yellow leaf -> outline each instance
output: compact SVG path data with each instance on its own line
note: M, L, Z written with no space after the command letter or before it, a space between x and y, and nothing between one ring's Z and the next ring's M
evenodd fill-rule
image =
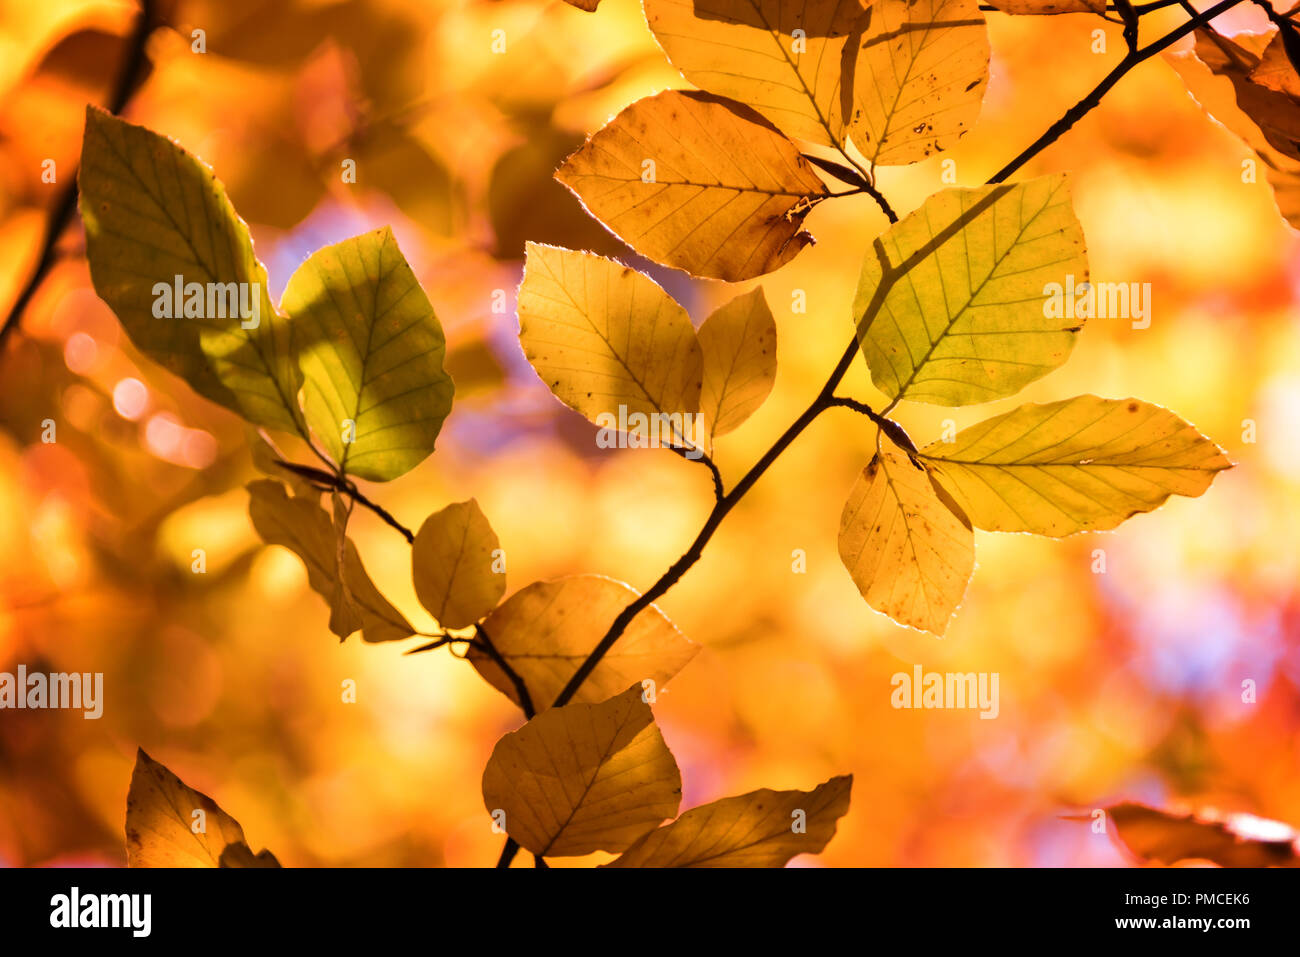
M198 393L235 411L254 424L290 432L302 432L296 397L303 378L295 361L290 323L274 309L268 294L265 269L256 258L246 224L236 215L223 187L209 168L168 138L88 106L78 182L90 270L95 289L116 314L134 345L156 362L185 379ZM186 303L202 315L185 315ZM181 287L180 302L175 294L178 276ZM244 302L250 307L247 318L241 315Z
M1170 411L1135 399L1113 400L1084 395L1049 404L1029 404L965 429L950 443L934 442L917 454L979 528L995 531L1026 532L1059 537L1087 529L1111 529L1136 513L1154 510L1174 494L1197 497L1209 487L1216 473L1232 466L1220 448Z
M642 256L698 276L733 281L747 280L781 267L814 239L800 228L809 210L829 192L794 144L747 106L703 93L669 90L633 103L592 136L554 175L578 196L591 213Z
M420 601L443 628L462 628L477 622L497 605L504 593L506 585L505 574L494 571L495 554L499 549L499 540L475 499L453 504L427 517L418 531L412 546L412 562L415 591Z
M868 604L901 624L942 636L963 596L974 567L974 536L968 520L936 489L927 473L912 462L908 455L883 438L879 450L854 485L841 515L838 554Z
M776 346L777 326L760 287L750 293L734 298L711 314L700 327L698 336L703 355L703 382L701 410L710 435L717 436L732 431L745 421L764 401L773 387L777 368Z
M889 397L951 406L979 403L1009 395L1066 361L1083 320L1073 316L1063 291L1072 275L1075 289L1089 279L1083 231L1073 213L1065 177L1059 173L1016 184L941 191L875 241L865 259L854 308L862 350L876 386ZM1048 293L1053 283L1062 293L1054 298Z
M528 243L524 275L518 296L521 345L534 369L560 400L600 426L608 426L607 416L618 420L621 406L627 416L693 416L699 409L703 357L688 313L649 278L614 261L587 253Z
M498 741L483 775L483 796L489 813L505 812L504 827L511 837L536 855L581 856L597 850L622 851L647 831L676 814L680 803L681 781L678 768L659 731L638 684L599 704L570 704L545 711Z
M990 48L984 19L977 0L873 0L869 17L852 40L857 50L853 71L853 109L849 132L852 142L873 165L901 165L913 163L952 147L977 121L989 75Z
M643 836L607 867L732 867L755 868L784 867L791 858L801 853L818 854L835 834L837 822L849 809L852 775L835 777L810 792L759 790L685 811L678 819Z
M283 485L272 480L258 480L247 484L250 495L250 517L257 532L267 544L285 546L299 556L306 568L310 586L331 604L331 629L342 639L356 631L358 614L363 640L373 643L407 638L414 634L414 630L398 610L382 596L365 570L355 546L349 537L344 543L343 578L339 576L338 540L335 524L319 505L306 498L289 497Z
M127 862L129 867L162 868L171 867L280 866L268 850L254 857L246 844L241 826L209 797L188 787L173 773L139 748L127 798L126 825Z
M413 468L433 451L436 437L452 406L453 383L443 368L445 340L439 321L388 227L317 250L291 277L281 302L298 329L307 421L343 471L376 481L392 480Z
M673 65L693 84L710 92L742 102L759 112L787 135L823 145L842 147L846 139L847 114L851 109L851 89L841 91L842 53L849 35L866 10L860 0L644 0L646 20Z
M494 647L524 682L535 709L547 709L624 608L637 598L639 593L623 583L597 575L581 575L548 582L536 582L515 593L482 623ZM579 702L604 701L633 682L652 680L659 689L698 652L699 646L684 636L653 604L635 617L624 633L580 687L573 700ZM471 646L468 657L482 677L520 705L513 682L490 657Z

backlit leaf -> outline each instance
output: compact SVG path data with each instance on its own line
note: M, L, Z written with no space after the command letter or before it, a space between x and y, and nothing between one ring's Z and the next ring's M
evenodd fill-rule
M694 415L699 409L703 357L687 312L647 276L613 261L587 253L529 243L518 303L521 345L533 368L561 401L601 426L603 415L617 418L622 406L628 415Z
M594 135L557 170L556 177L577 195L592 214L643 256L698 276L737 282L770 272L785 264L814 239L800 228L810 208L829 192L795 145L749 107L704 93L669 90L634 102Z
M504 811L506 831L522 846L539 855L583 855L597 850L622 851L647 831L677 814L682 791L679 770L659 731L638 684L617 696L597 704L572 703L545 711L497 742L483 775L483 797L489 813Z
M699 329L698 336L703 355L703 384L701 407L706 426L713 437L728 433L743 423L765 400L774 385L777 368L775 322L762 290L758 288L725 304L709 316Z
M190 788L168 769L138 748L128 794L126 816L127 867L163 868L178 867L279 867L278 863L268 849L254 856L248 848L241 825L209 797Z
M1112 400L1085 395L1058 402L1026 405L961 431L952 442L934 442L917 455L966 512L975 526L989 530L1061 536L1088 529L1111 529L1136 513L1154 510L1174 494L1197 497L1208 488L1217 472L1232 467L1221 449L1180 418L1162 407L1132 399Z
M310 586L331 605L331 630L344 639L356 629L349 609L339 607L343 594L342 583L346 582L348 598L359 616L363 640L373 642L405 639L415 632L401 613L384 598L366 572L356 548L350 539L344 540L344 577L340 578L336 527L329 514L309 499L288 496L283 485L272 480L258 480L248 484L250 496L250 516L257 532L267 543L286 547L299 556L306 568Z
M879 450L854 485L841 515L838 554L868 604L901 624L942 636L963 596L974 567L974 536L968 521L933 484L927 473L911 461L907 454L882 438Z
M295 362L290 322L277 313L268 295L265 269L256 258L246 225L235 213L224 188L207 166L168 138L88 106L79 175L80 209L86 232L87 256L95 289L116 314L134 345L156 362L185 379L198 393L240 414L254 424L285 431L301 431L297 397L302 378ZM203 316L183 313L187 298ZM155 315L164 304L170 307L171 317ZM171 292L179 276L182 301ZM249 316L241 317L241 302L249 304Z
M420 601L443 628L463 628L476 622L491 611L503 596L506 585L505 574L493 571L494 554L499 548L499 540L475 499L465 502L452 504L428 517L417 532L412 548L412 559L415 590Z
M859 0L644 0L646 20L671 62L695 86L749 105L790 136L829 146L844 145L852 91L841 89L842 55L848 37L866 9Z
M795 855L820 853L835 834L837 822L848 810L853 776L839 776L819 786L811 792L760 790L718 801L686 811L678 819L643 836L607 867L739 867L750 868L783 867Z
M382 482L404 474L430 454L452 403L453 383L443 368L445 341L440 323L388 227L317 250L291 277L281 303L300 332L300 362L305 381L304 395L307 422L345 472Z
M1076 287L1088 280L1088 269L1082 230L1072 209L1064 175L1049 175L1018 184L942 190L876 240L866 257L854 306L862 349L877 388L890 397L950 406L979 403L1009 395L1066 361L1083 320L1072 316L1061 297L1050 296L1051 283L1059 289L1073 276Z
M482 623L494 647L524 682L534 706L540 710L549 707L622 610L639 596L637 592L622 582L596 575L581 575L548 582L536 582L515 593ZM698 652L699 646L685 637L653 604L634 618L616 644L608 652L577 691L574 702L601 702L635 682L651 679L659 689ZM486 681L520 704L512 682L495 662L471 645L468 657Z
M1115 827L1116 836L1125 847L1143 861L1172 865L1182 861L1209 861L1224 867L1300 867L1300 833L1286 824L1245 814L1177 814L1130 802L1124 802L1105 809L1107 818Z
M868 17L851 42L856 46L850 139L872 164L897 165L913 163L950 148L977 122L988 77L990 50L985 22L977 0L873 0Z

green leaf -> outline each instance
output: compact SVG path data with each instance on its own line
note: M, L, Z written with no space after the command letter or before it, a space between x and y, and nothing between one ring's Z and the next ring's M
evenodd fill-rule
M761 789L691 809L672 822L647 833L606 867L734 867L753 868L784 867L795 854L821 852L836 832L837 822L849 809L852 775L835 777L810 792Z
M917 454L978 527L992 531L1025 532L1058 537L1081 531L1113 528L1136 513L1157 509L1170 495L1199 496L1208 488L1217 473L1232 466L1220 448L1179 417L1158 406L1132 399L1112 400L1086 395L1044 405L1028 404L965 429L951 442L934 442Z
M417 465L434 450L435 440L452 406L453 382L443 368L446 341L433 309L388 227L317 250L290 278L281 305L302 332L299 359L305 381L304 393L307 421L344 472L380 482L396 478Z
M1073 214L1065 177L1059 173L1021 183L941 191L875 241L866 257L854 305L860 343L876 387L890 397L950 406L979 403L1010 395L1065 362L1082 323L1051 308L1050 283L1064 284L1073 275L1076 288L1089 278L1082 228Z
M296 397L302 380L295 359L290 322L277 313L268 296L265 268L256 259L246 224L236 215L223 187L209 168L168 138L88 106L79 177L81 215L85 225L88 261L95 290L117 315L133 344L148 356L187 381L198 393L236 412L254 424L290 432L302 432ZM200 284L203 316L176 314L184 304L161 290L173 290L179 275L183 292L190 283ZM175 307L171 318L154 315L163 296ZM239 294L246 295L252 315L240 321Z
M343 559L340 563L336 526L329 514L309 499L289 497L283 485L273 480L256 480L247 485L250 496L250 516L257 532L267 543L286 547L299 556L306 568L310 586L331 605L331 630L344 639L356 629L348 621L355 611L364 640L370 643L406 639L416 632L400 612L384 598L366 572L351 538L344 539ZM340 564L345 575L339 576Z
M499 549L499 540L475 499L465 502L452 504L428 517L417 532L412 547L412 564L415 590L420 601L443 628L462 628L475 623L494 609L504 594L506 586L505 573L494 570L495 554Z

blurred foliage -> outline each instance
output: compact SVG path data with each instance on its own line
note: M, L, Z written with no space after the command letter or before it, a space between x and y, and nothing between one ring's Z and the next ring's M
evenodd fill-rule
M923 435L1066 394L1137 395L1173 409L1219 440L1238 467L1217 480L1213 497L1175 501L1116 530L1054 541L977 533L980 561L960 614L942 642L899 627L865 606L835 555L839 507L874 445L875 430L845 410L804 434L730 517L699 566L660 604L702 650L656 703L655 716L682 772L684 808L761 787L800 789L844 771L857 776L857 798L819 862L831 865L1113 864L1126 860L1115 843L1060 815L1125 800L1217 808L1300 822L1300 326L1300 243L1278 216L1268 184L1241 182L1248 147L1206 117L1165 62L1148 61L1023 174L1069 169L1096 279L1153 283L1154 320L1146 330L1115 319L1090 323L1069 364L1014 398L971 409L907 408L903 425ZM0 864L123 863L123 807L138 745L237 816L252 847L271 847L285 865L478 865L499 852L477 785L494 741L521 721L515 707L446 649L403 659L400 648L332 640L325 609L291 553L261 546L248 518L244 483L255 476L246 426L137 354L90 285L79 226L62 237L58 259L0 360L0 670L104 671L105 712L7 711L0 714ZM646 588L685 548L712 502L707 473L663 451L600 451L592 427L553 399L526 365L515 338L514 301L525 238L634 259L550 175L581 140L634 98L685 84L657 49L635 0L605 0L593 15L556 0L174 1L148 47L152 69L125 116L174 137L219 171L277 283L317 247L390 224L444 325L458 400L431 459L385 488L384 505L411 527L450 502L476 497L509 555L511 583L597 572ZM54 159L61 184L75 170L85 104L106 99L135 8L124 1L0 2L0 309L31 275L54 186L41 182L41 161ZM771 397L717 455L733 481L807 403L841 349L864 249L886 222L867 196L815 208L807 222L820 241L762 283L779 327L780 367ZM1119 25L1105 25L1109 54L1092 53L1095 17L990 17L993 69L980 124L948 152L960 185L976 186L1031 141L1111 66L1123 48ZM1001 715L892 709L889 677L920 662L929 670L1000 672ZM408 545L372 515L358 511L349 527L372 576L416 627L429 625L410 581ZM878 184L903 213L943 185L940 156L880 173ZM696 283L654 266L648 270L697 318L751 286ZM1224 33L1266 26L1257 9L1221 18ZM879 400L860 366L849 375L854 394ZM358 183L342 184L339 164L357 159ZM193 549L206 550L207 573L191 573ZM192 52L193 29L206 30L206 54ZM58 442L41 442L44 420L56 421ZM806 572L791 572L794 549L807 553Z

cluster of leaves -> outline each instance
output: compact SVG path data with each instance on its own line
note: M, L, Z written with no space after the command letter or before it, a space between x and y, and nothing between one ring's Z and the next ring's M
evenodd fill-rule
M836 404L861 410L875 426L876 451L849 494L838 535L841 558L868 604L902 624L942 635L974 571L974 528L1055 536L1111 527L1176 495L1200 495L1228 462L1220 449L1173 413L1141 401L1083 396L1017 409L920 448L888 414L903 400L957 407L1007 397L1064 363L1082 326L1077 312L1044 307L1047 287L1089 277L1083 237L1063 175L939 192L900 221L874 184L876 167L913 163L949 148L976 122L988 77L989 47L983 14L974 0L832 0L644 0L648 23L670 59L701 91L671 90L634 102L588 139L555 173L611 231L648 259L703 277L739 282L780 268L812 240L802 223L815 206L835 196L870 194L893 223L866 251L854 307L851 345L813 406L730 493L710 457L715 439L740 426L766 398L776 375L776 323L760 288L728 302L696 330L685 310L648 276L594 253L529 243L517 302L522 350L555 397L597 424L702 419L704 431L658 441L710 466L718 502L698 545L647 595L593 574L528 585L505 601L504 553L476 501L447 505L411 533L362 495L354 480L389 481L428 457L453 399L441 325L388 229L320 249L292 276L279 306L272 304L246 229L210 170L166 138L91 109L88 114L79 187L93 281L139 349L256 426L299 436L325 468L286 461L269 443L256 454L273 478L250 484L252 522L265 541L294 550L331 610L330 629L375 643L419 636L466 646L465 658L531 720L498 742L482 779L485 804L512 839L538 856L622 852L615 865L781 865L796 853L820 851L847 809L851 778L837 777L811 792L761 790L678 814L681 777L649 710L655 694L698 650L650 603L681 575L734 502L811 419ZM414 589L440 629L421 634L370 580L346 526L356 503L372 508L411 540ZM153 288L178 276L200 283L253 283L261 293L260 322L157 318ZM859 352L888 403L882 412L834 392ZM1047 3L1014 0L997 6L1013 13L1105 12L1087 0ZM163 789L185 786L147 763ZM818 170L850 186L833 193Z

